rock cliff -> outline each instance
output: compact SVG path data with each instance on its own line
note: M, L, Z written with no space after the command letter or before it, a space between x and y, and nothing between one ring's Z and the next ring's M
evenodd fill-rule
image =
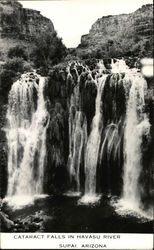
M54 27L52 21L45 17L40 14L40 12L35 10L23 8L21 4L15 0L1 0L0 3L0 44L1 44L0 48L1 52L5 55L9 48L12 47L17 44L24 44L22 43L31 44L32 46L32 42L38 33L46 31L50 32L54 32Z
M2 38L3 37L9 37L23 39L30 41L35 37L38 32L43 31L53 32L54 31L54 27L52 21L47 18L41 15L40 12L35 10L23 8L21 4L19 2L15 1L1 1L0 5L1 19L0 30Z
M153 21L153 5L151 4L144 5L134 12L130 14L124 14L116 15L104 16L96 21L92 26L88 34L81 36L81 43L77 49L77 54L83 57L95 57L100 58L100 57L135 56L140 56L138 57L147 56L152 57L152 43Z

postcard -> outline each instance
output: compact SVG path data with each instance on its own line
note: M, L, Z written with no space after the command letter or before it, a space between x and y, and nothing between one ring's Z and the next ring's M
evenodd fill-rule
M153 87L153 0L47 0L1 0L0 5L1 22L0 28L0 193L1 249L130 249L149 250L153 249L153 168L154 161L153 152L154 139L153 134L153 110L154 106Z

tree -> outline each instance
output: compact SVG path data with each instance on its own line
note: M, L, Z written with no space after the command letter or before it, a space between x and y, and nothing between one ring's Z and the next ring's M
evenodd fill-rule
M37 68L38 67L44 66L48 68L49 67L60 62L66 55L67 54L65 45L63 44L61 39L58 37L56 32L43 32L36 37L35 42L35 47L31 55L31 58L34 62Z

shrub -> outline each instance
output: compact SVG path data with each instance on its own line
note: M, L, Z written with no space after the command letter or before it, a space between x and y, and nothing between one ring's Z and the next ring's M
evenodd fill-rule
M65 62L74 61L80 60L80 58L78 56L69 54L65 57L65 61L64 59Z
M32 63L25 61L24 60L23 67L23 72L28 72L33 70L33 66Z
M29 59L28 58L27 48L25 46L21 45L16 45L16 46L9 49L8 53L8 57L11 58L17 57L22 58L25 60Z
M13 70L3 69L2 71L1 69L0 76L0 90L2 94L3 95L5 96L8 92L9 91L12 84L14 80L14 78L16 75L16 74Z
M3 69L10 70L11 70L15 72L19 72L23 73L24 71L24 62L23 58L15 57L11 59L7 59L7 60L3 67L5 68Z

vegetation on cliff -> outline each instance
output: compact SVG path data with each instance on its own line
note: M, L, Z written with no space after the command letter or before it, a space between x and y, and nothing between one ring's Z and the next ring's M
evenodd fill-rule
M22 73L26 72L35 68L43 68L43 71L48 72L48 68L49 68L63 60L67 53L67 49L63 43L61 38L58 37L57 33L54 29L53 23L47 18L41 15L39 11L28 9L24 9L21 4L16 1L9 0L5 1L1 1L0 6L1 21L0 26L0 61L1 65L0 72L0 90L5 96L8 92L13 81Z

